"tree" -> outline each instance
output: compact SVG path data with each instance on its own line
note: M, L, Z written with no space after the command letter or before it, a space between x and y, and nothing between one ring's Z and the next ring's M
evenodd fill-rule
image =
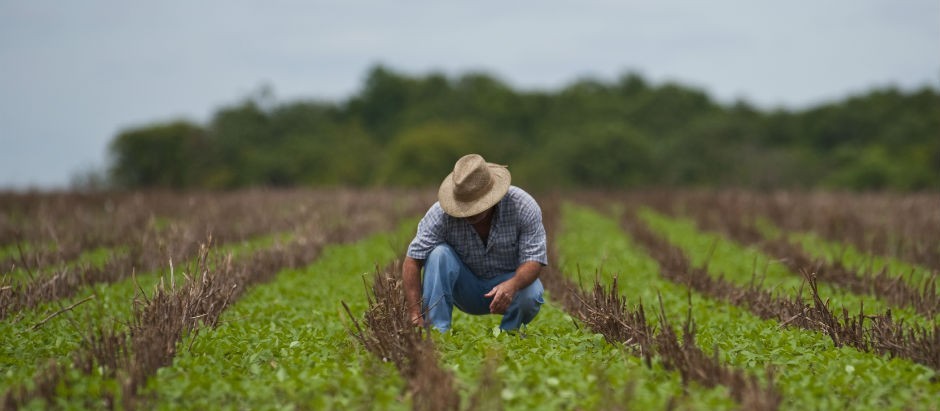
M485 148L473 143L482 141L482 137L476 128L467 124L429 123L406 130L396 137L393 144L388 148L377 182L381 184L387 184L403 186L418 186L438 184L451 171L456 160L466 154L475 152L487 157ZM487 161L494 161L492 157Z
M237 103L220 108L205 129L187 122L163 123L124 131L112 141L109 173L118 187L154 186L224 188L258 185L436 185L459 157L472 151L482 154L490 161L512 165L514 180L527 186L624 187L657 184L672 186L817 187L918 190L940 188L940 94L933 86L911 91L887 87L802 110L762 110L742 100L719 105L701 90L674 83L655 84L632 72L611 81L585 77L559 90L518 91L488 73L473 72L451 78L439 72L413 77L379 65L369 70L363 89L345 102L300 101L278 104L268 88Z
M117 186L126 188L143 187L156 187L183 188L198 183L200 172L204 171L206 159L203 155L208 142L205 130L194 124L184 121L177 121L169 124L159 124L126 130L118 135L109 147L112 157L111 178Z
M550 185L554 187L612 187L619 188L643 186L649 183L652 169L650 144L647 138L637 131L621 123L608 123L606 124L587 124L583 127L559 134L552 138L543 150L537 154L537 160L521 165L520 170L527 180L536 180L540 175L542 181L534 184L546 188Z
M347 110L355 115L370 134L375 136L381 144L387 144L400 127L400 113L413 102L412 92L414 88L410 79L379 65L371 69L367 77L363 91L357 96L351 99L347 105Z

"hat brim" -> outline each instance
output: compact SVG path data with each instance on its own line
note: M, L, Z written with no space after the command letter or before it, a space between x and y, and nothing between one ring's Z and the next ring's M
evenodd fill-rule
M474 201L464 202L459 201L455 198L454 193L455 186L453 178L453 173L448 174L443 181L439 189L438 196L439 203L444 211L449 215L460 218L472 216L483 212L497 204L507 193L511 183L511 174L505 166L490 163L486 163L489 170L494 181L492 188L484 195Z

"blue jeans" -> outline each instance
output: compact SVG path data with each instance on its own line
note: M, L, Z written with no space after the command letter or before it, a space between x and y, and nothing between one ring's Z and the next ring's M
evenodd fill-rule
M482 279L473 274L449 245L443 244L433 249L424 264L423 297L425 321L431 326L443 332L451 328L453 306L469 314L477 315L490 314L489 307L492 299L483 296L498 284L513 277L516 272L509 272L490 279ZM503 316L500 326L502 330L513 330L532 321L537 314L543 301L543 286L537 278L533 283L516 293L509 307Z

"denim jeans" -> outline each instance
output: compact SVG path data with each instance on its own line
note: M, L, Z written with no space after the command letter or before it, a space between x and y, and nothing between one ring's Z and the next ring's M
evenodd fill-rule
M508 272L489 279L480 278L473 274L449 245L443 244L433 249L424 264L423 297L425 321L431 326L443 332L451 328L453 306L469 314L477 315L490 314L489 306L493 298L484 297L493 287L513 277L516 272ZM533 283L516 293L509 307L502 317L500 328L504 330L513 330L532 321L537 314L543 301L543 286L537 278Z

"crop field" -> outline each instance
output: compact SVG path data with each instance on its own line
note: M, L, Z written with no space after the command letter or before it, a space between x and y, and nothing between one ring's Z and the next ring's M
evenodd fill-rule
M499 317L455 314L453 329L447 334L411 327L401 285L400 260L421 216L436 199L432 190L251 190L222 193L0 193L0 405L4 409L379 409L470 410L484 409L683 410L759 409L940 410L940 195L709 191L589 192L537 196L549 236L550 264L542 272L546 301L535 321L517 332L499 332Z

